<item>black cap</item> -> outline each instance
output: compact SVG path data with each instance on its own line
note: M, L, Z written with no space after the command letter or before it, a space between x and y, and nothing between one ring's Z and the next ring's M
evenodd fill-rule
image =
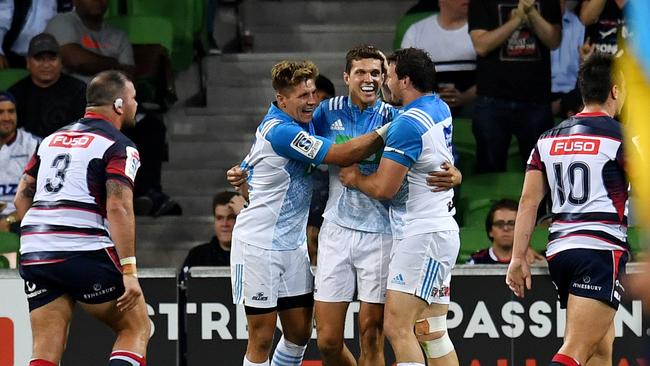
M46 52L52 53L58 55L59 51L59 45L55 38L51 34L45 33L40 33L32 38L29 44L28 52L28 56L31 57L35 56L38 54Z

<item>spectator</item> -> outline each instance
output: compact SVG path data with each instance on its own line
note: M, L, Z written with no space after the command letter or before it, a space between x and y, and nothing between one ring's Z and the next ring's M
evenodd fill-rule
M518 205L516 201L509 199L503 199L494 203L491 207L486 218L485 225L487 235L492 245L488 248L480 250L471 255L468 264L506 264L510 262L511 255L514 238L514 228Z
M38 0L24 1L9 0L0 2L0 43L3 47L0 50L0 69L7 67L20 68L24 68L26 64L25 56L27 55L29 42L36 35L40 33L45 29L48 22L58 13L72 10L73 5L71 0Z
M438 92L443 100L451 107L453 115L458 115L462 107L473 101L476 95L476 54L468 30L467 20L469 0L439 0L440 12L415 23L408 28L401 43L401 48L415 47L423 49L429 53L435 63Z
M0 207L4 206L0 211L0 231L10 231L18 233L20 225L18 221L14 204L14 196L25 166L31 157L40 141L37 137L17 127L16 101L10 93L0 91L0 168ZM13 269L16 265L16 253L7 256Z
M71 74L87 83L93 75L101 71L112 69L121 70L132 76L135 69L133 50L124 32L104 23L103 17L107 9L107 2L103 0L73 0L75 11L56 15L48 24L45 31L53 35L61 45L60 52L64 69Z
M477 96L473 113L473 131L477 144L477 171L482 172L505 171L508 149L513 133L517 138L523 165L540 134L552 126L550 49L558 48L561 40L561 14L558 0L483 0L469 2L469 30L477 55Z
M184 272L188 268L196 266L230 266L230 253L232 233L237 216L244 206L245 202L244 198L236 192L224 191L214 195L212 203L212 210L214 217L214 229L215 233L210 242L196 246L190 250L182 266Z
M19 125L28 131L42 138L75 120L83 117L86 104L85 94L87 86L82 81L62 73L62 67L58 44L52 34L42 33L31 39L27 55L27 65L30 75L19 81L8 89L15 96L17 103L17 110Z
M624 14L623 9L628 0L581 0L577 8L580 19L586 27L586 39L594 47L596 52L604 53L613 55L617 53L619 37L626 38L627 32L623 30L625 26Z
M565 118L571 115L578 113L582 105L581 100L577 86L577 81L578 71L581 59L581 50L584 40L585 28L573 11L566 9L566 0L560 0L560 7L563 14L562 25L562 40L559 48L551 52L552 98L552 105L553 115Z

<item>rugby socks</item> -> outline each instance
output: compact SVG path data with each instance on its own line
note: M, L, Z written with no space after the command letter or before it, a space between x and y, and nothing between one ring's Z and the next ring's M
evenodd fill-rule
M58 366L54 363L46 360L40 359L31 359L29 363L29 366Z
M569 356L561 354L560 355L559 353L554 356L550 365L553 366L581 366L579 362L573 358Z
M109 360L108 366L146 366L146 362L143 356L133 352L122 350L116 350L111 353Z
M280 340L276 348L272 359L271 366L300 366L302 362L303 356L306 349L307 345L301 346L295 344L285 339L284 334Z
M265 361L261 363L254 363L248 360L246 356L244 357L243 366L269 366L269 362L268 359Z

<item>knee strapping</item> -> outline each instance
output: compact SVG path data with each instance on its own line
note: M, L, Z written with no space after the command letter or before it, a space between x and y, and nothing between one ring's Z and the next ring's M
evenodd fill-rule
M445 332L441 337L432 340L420 341L420 343L424 350L428 358L439 358L448 354L454 350L454 346L447 332L446 316L440 316L436 317L431 317L418 320L417 322L428 322L428 331L421 336L425 336L437 332Z

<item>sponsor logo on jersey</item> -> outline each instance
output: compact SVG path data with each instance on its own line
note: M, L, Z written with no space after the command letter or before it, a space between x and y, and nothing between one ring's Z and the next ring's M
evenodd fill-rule
M50 147L76 148L87 148L95 138L91 135L79 134L70 134L62 133L54 135L49 144Z
M138 151L134 147L126 146L126 153L127 157L125 167L125 174L133 181L135 180L136 174L140 166L140 160Z
M344 127L341 120L339 119L338 119L332 123L330 127L331 130L343 131L344 129Z
M600 140L589 138L570 138L568 139L561 139L553 141L550 151L550 156L565 155L594 155L598 154L600 144Z
M303 155L311 159L314 159L322 146L322 141L319 140L305 132L301 132L297 134L293 141L291 143L291 147Z

